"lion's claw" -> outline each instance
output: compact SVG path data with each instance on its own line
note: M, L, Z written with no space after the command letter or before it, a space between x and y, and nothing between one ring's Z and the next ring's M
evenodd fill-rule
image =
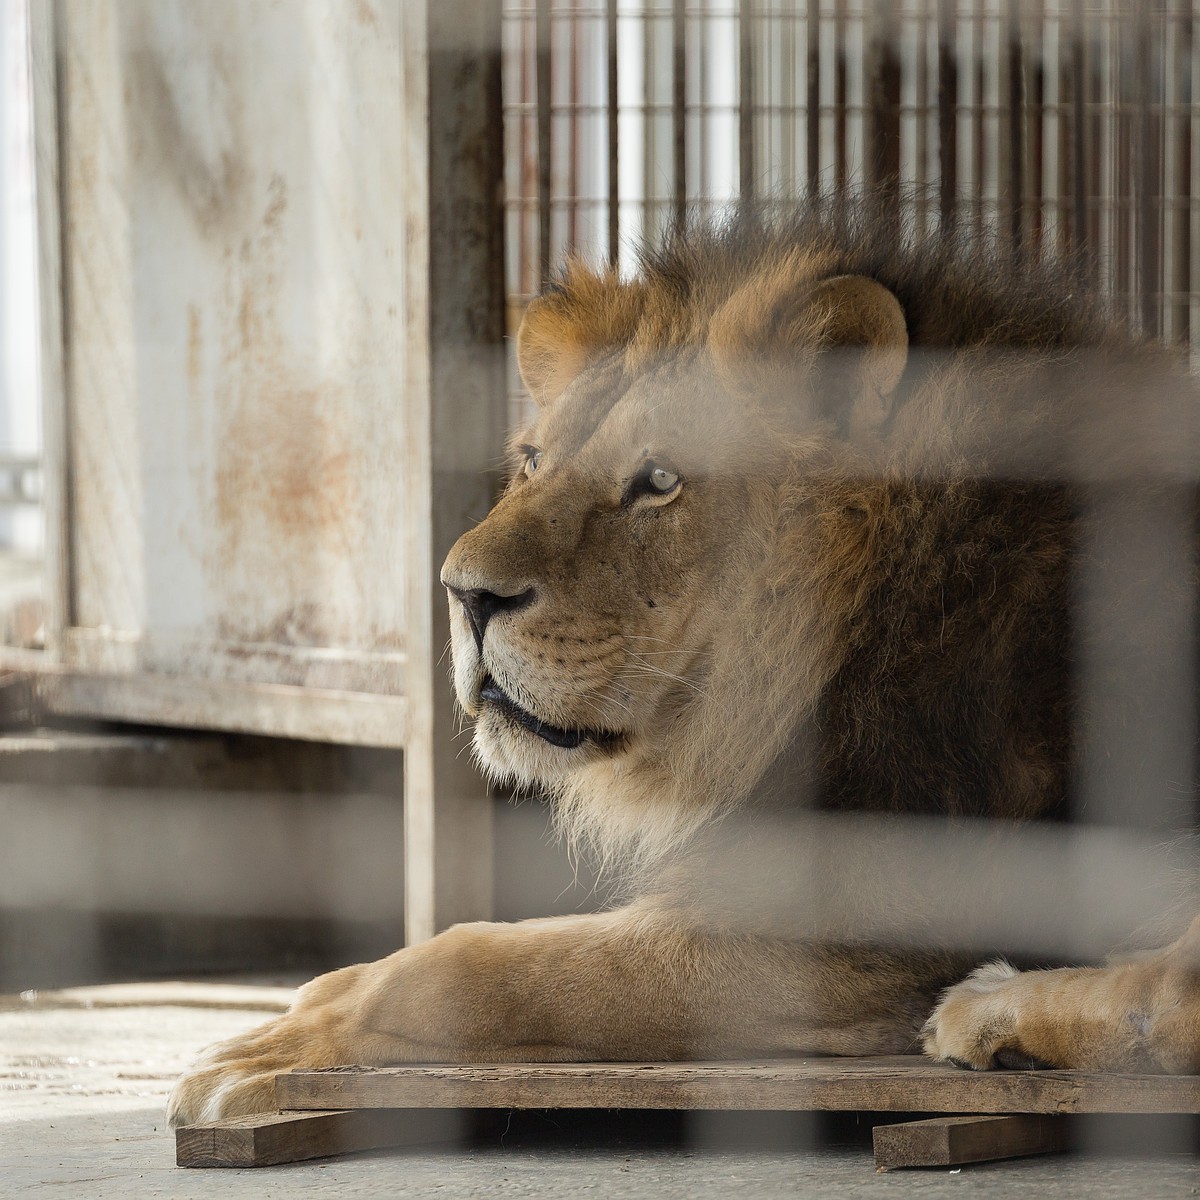
M328 1065L334 1048L317 1038L289 1013L236 1037L210 1047L179 1080L172 1091L168 1104L168 1123L172 1128L276 1110L274 1078L277 1073L298 1067Z
M198 1124L204 1124L231 1117L275 1111L274 1071L258 1071L246 1064L230 1064L225 1066L204 1068L187 1073L178 1081L169 1098L167 1117L170 1128Z
M964 980L946 991L925 1025L923 1042L926 1052L936 1058L973 1070L988 1070L1020 1062L1022 1067L1035 1060L1020 1049L1016 1036L1017 1013L1005 991L1012 980L1020 976L1008 963L998 961L980 967Z
M1001 1069L1031 1071L1052 1069L1052 1065L1014 1047L1003 1047L996 1051L994 1058L995 1066Z

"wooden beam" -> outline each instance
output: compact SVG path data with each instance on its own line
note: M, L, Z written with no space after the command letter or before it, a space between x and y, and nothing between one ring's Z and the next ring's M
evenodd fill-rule
M409 1108L579 1108L898 1111L939 1113L1200 1112L1200 1076L1116 1075L1061 1071L967 1071L917 1056L783 1059L754 1062L480 1064L331 1069L280 1074L275 1082L280 1109L302 1110L404 1107Z
M85 673L68 670L45 670L35 677L32 686L40 714L134 722L154 726L215 729L349 745L407 749L411 707L408 697L185 676L145 674L127 675Z
M876 1167L880 1170L919 1167L942 1167L1062 1151L1067 1148L1067 1129L1063 1116L1040 1114L961 1116L942 1117L873 1127L873 1143Z
M414 0L401 6L407 171L407 374L398 391L413 437L409 462L397 465L396 479L411 503L404 567L408 663L409 725L404 764L406 941L419 943L456 922L489 918L492 904L491 804L485 784L464 749L443 653L449 639L447 595L439 580L440 567L454 540L489 510L502 445L505 410L502 110L500 84L500 5L498 0Z
M367 1111L261 1114L176 1129L176 1164L181 1167L226 1167L239 1168L269 1166L372 1149L455 1140L462 1134L458 1116L440 1112Z

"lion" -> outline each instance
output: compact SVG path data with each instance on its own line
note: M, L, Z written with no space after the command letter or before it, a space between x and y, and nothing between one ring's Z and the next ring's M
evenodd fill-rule
M510 481L488 517L456 542L442 568L452 620L453 679L481 767L499 780L548 795L565 837L594 851L620 887L612 904L591 915L460 925L382 960L327 973L301 989L290 1012L209 1051L175 1087L169 1117L176 1126L273 1108L273 1074L286 1069L422 1061L680 1060L803 1054L872 1055L919 1051L977 1069L1019 1065L1180 1072L1200 1070L1200 923L1177 927L1166 946L1117 963L1024 970L988 958L958 918L991 903L1019 866L1004 831L1070 816L1089 734L1076 683L1084 650L1076 612L1078 574L1100 553L1086 534L1087 497L1106 496L1115 513L1192 505L1196 469L1195 386L1171 352L1125 333L1078 294L1068 271L1015 265L976 239L906 234L867 204L772 215L750 209L673 234L629 278L573 260L524 314L515 353L538 416L513 442ZM1111 578L1114 610L1195 589L1190 562ZM917 871L910 832L932 817L984 833L974 857L937 852ZM1171 624L1156 608L1125 631L1160 652ZM1139 703L1138 683L1112 678L1113 693Z

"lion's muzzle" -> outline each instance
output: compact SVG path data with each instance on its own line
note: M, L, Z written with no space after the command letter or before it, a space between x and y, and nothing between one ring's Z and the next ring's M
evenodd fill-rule
M513 613L532 604L535 598L535 590L531 587L512 595L505 595L483 588L465 588L456 586L443 579L444 584L452 595L462 604L478 650L482 652L484 635L488 624L495 615L502 612Z

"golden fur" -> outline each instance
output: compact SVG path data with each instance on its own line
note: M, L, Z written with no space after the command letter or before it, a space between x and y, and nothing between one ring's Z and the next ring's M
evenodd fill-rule
M811 1052L892 1053L924 1042L931 1051L981 1068L1022 1056L1063 1065L1200 1068L1200 984L1187 966L1196 934L1133 966L1028 974L987 967L935 1001L972 963L972 952L932 918L908 945L873 945L867 927L903 895L885 831L901 814L1022 819L1066 814L1080 741L1073 688L1072 579L1082 560L1078 499L1092 489L1149 504L1191 488L1196 458L1194 389L1179 363L1103 322L1054 273L1008 269L977 246L907 242L863 212L764 220L754 213L671 240L632 281L576 263L528 311L517 342L520 367L540 414L514 442L512 480L488 518L458 540L443 569L452 611L454 683L484 770L549 794L564 832L620 872L632 897L624 907L586 917L459 927L385 960L315 980L285 1017L216 1050L175 1091L173 1121L207 1119L268 1104L270 1072L288 1067L413 1060L648 1058ZM814 934L787 902L800 814L821 810L874 812L884 824L869 853L880 882L871 894L823 877L820 902L855 919ZM1149 584L1161 595L1193 586L1189 572L1121 582L1131 606ZM1158 636L1151 620L1130 636Z

